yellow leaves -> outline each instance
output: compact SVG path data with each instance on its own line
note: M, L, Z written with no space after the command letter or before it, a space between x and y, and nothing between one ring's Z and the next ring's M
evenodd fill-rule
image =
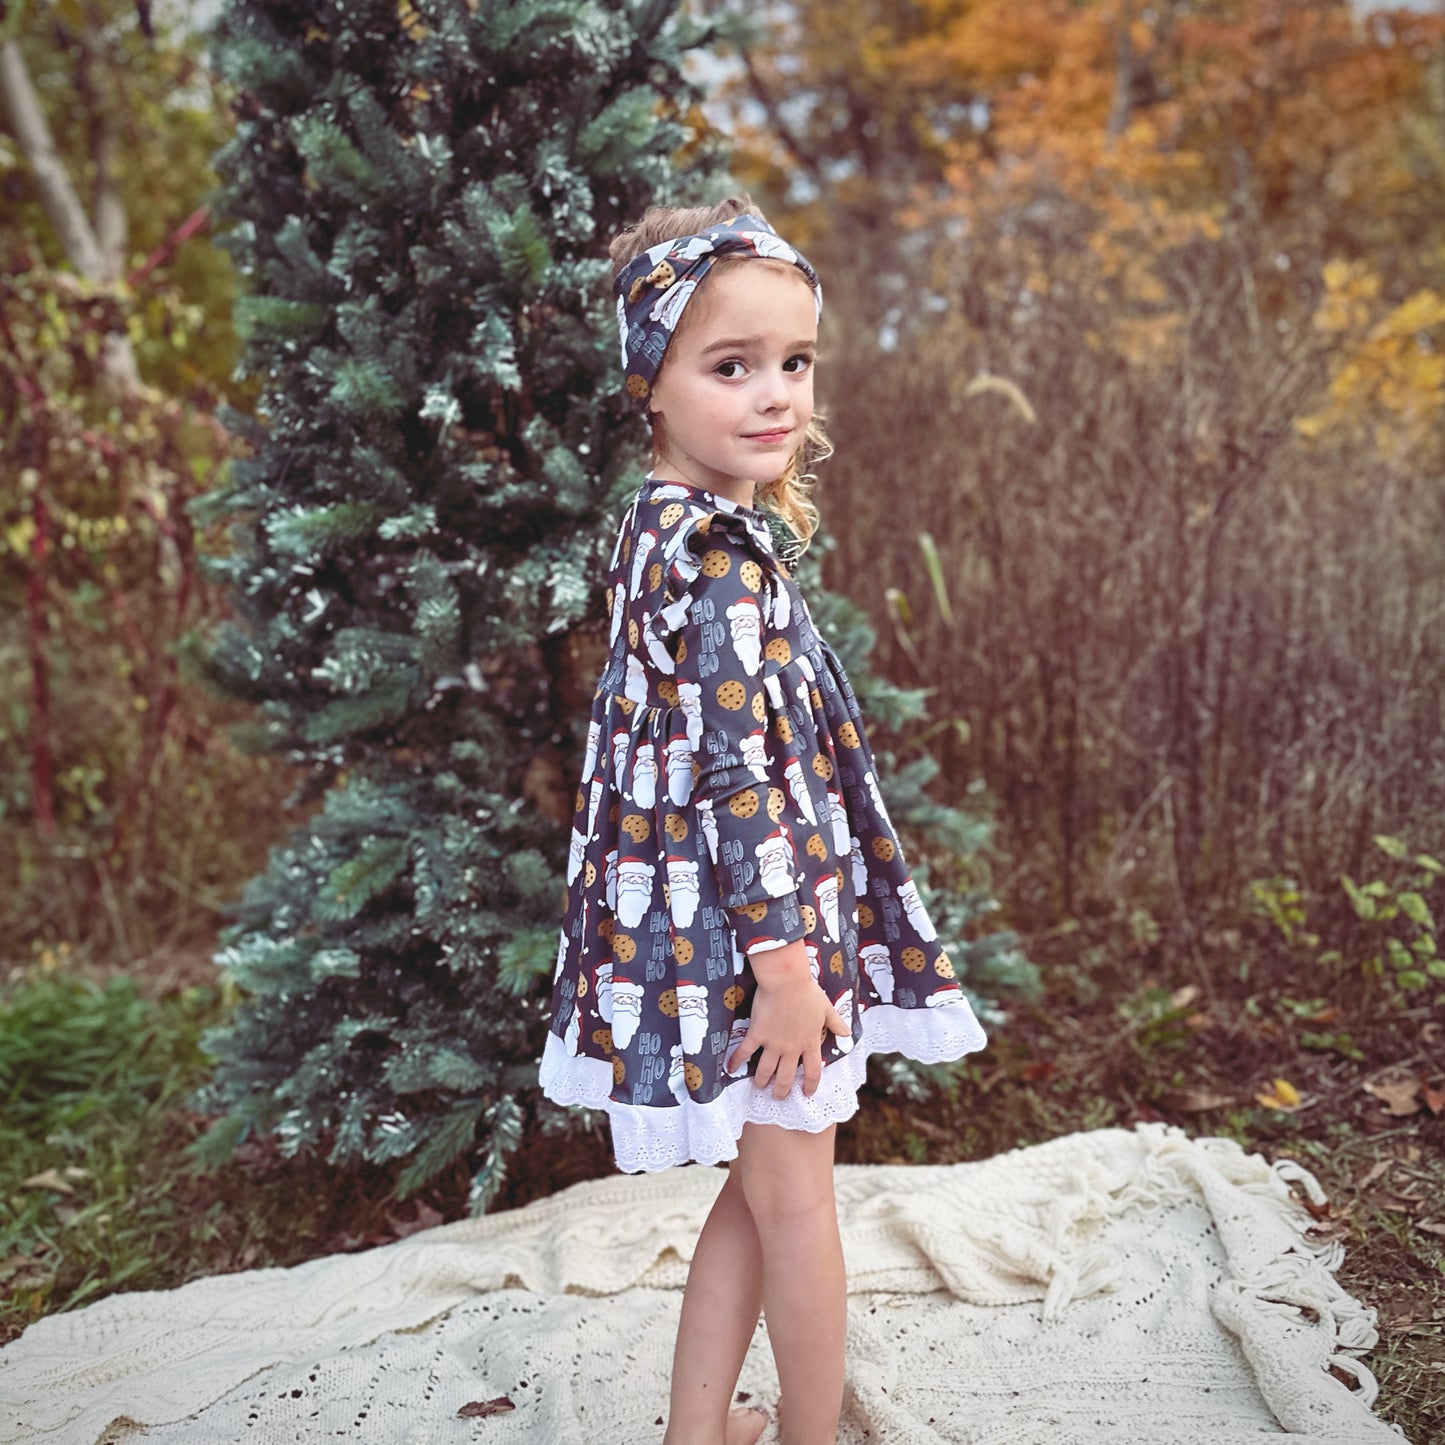
M1294 430L1311 441L1340 426L1364 429L1381 450L1396 457L1416 453L1430 444L1445 406L1445 358L1440 339L1429 336L1434 329L1445 325L1445 294L1422 287L1380 317L1376 308L1382 279L1367 263L1332 260L1323 267L1325 290L1313 320L1316 330L1338 337L1341 348L1333 368L1324 405L1311 414L1295 418Z
M1297 1110L1301 1103L1301 1095L1297 1088L1284 1078L1276 1077L1269 1089L1255 1094L1256 1101L1265 1107L1289 1112Z

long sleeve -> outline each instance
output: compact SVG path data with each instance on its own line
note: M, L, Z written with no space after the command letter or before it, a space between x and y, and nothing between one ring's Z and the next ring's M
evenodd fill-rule
M679 600L667 645L674 662L678 702L685 715L694 759L693 803L708 846L722 903L731 911L740 945L749 953L779 947L806 936L799 887L805 880L796 855L811 826L798 808L795 790L806 785L783 742L792 735L781 701L778 646L770 646L769 632L777 578L771 575L772 562L727 524L691 527L673 552L667 587Z

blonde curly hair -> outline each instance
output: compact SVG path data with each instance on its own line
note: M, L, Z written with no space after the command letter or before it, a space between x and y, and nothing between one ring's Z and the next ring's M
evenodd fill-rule
M784 471L776 478L757 487L755 503L779 516L799 543L790 561L802 555L819 524L819 514L811 498L811 486L817 479L811 468L832 455L834 449L825 431L825 418L815 411L803 438ZM608 247L615 277L641 253L660 243L675 240L746 214L767 218L746 193L730 196L715 205L699 207L650 207L638 221L615 236ZM724 255L710 268L709 275L724 267L739 264L766 264L786 267L788 263ZM657 430L659 419L649 412L648 422L653 431L654 463L659 455Z

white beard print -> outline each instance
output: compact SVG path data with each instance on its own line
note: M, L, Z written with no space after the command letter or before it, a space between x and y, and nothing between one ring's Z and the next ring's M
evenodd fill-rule
M833 831L833 846L835 854L841 856L847 853L851 845L850 820L842 793L830 787L827 791L830 817Z
M854 836L851 840L850 858L855 896L860 897L866 893L868 882L868 871L861 844Z
M614 1050L623 1051L631 1042L639 1026L642 1007L643 985L629 980L618 980L612 984L612 1031Z
M779 832L774 832L754 848L758 861L759 878L770 897L784 897L795 891L797 885L792 872L793 855L791 847L786 838Z
M590 797L587 826L587 830L590 835L595 825L597 815L604 789L600 781L594 780L590 787Z
M617 916L626 928L634 928L639 924L651 900L655 870L652 864L642 859L629 857L619 861L617 893Z
M791 615L791 598L786 585L779 584L772 590L771 621L774 628L780 630L788 627ZM799 662L807 662L806 656L800 654Z
M876 779L872 771L868 770L864 774L864 780L879 816L888 827L892 829L891 821L888 814Z
M616 299L616 311L622 367L625 371L628 365L627 340L629 330L626 313L626 302L625 297L619 295Z
M640 739L634 750L631 773L632 789L631 798L639 809L649 810L653 808L656 796L656 785L658 774L656 755L653 742Z
M701 800L697 806L697 815L698 825L704 837L711 862L715 865L718 859L719 837L716 820L710 800Z
M851 1033L853 1018L853 993L850 987L833 1004L841 1019L849 1027L849 1032L842 1035L833 1035L839 1052L845 1054L850 1053L855 1041Z
M648 562L657 544L657 534L650 529L642 532L638 537L633 557L630 595L635 598L642 593L642 581L645 575Z
M565 1045L568 1054L575 1057L579 1053L580 1043L580 1031L581 1009L580 1003L575 1003L565 1033Z
M761 231L748 230L737 232L738 236L752 244L758 256L782 260L795 264L798 258L794 248L775 234Z
M863 967L882 1003L892 1003L895 984L889 949L883 944L866 944L860 953Z
M831 873L818 881L815 894L824 930L824 939L829 942L838 941L839 935L838 883L836 876Z
M757 603L750 598L744 598L730 605L725 611L730 625L732 645L748 677L756 675L761 665L762 657L761 628L761 616Z
M684 308L697 286L696 279L689 279L675 284L666 291L653 307L649 314L650 319L660 322L669 332L674 330Z
M674 1045L670 1051L670 1059L668 1077L668 1087L679 1104L687 1104L689 1097L685 1077L683 1050L680 1045Z
M685 261L693 261L704 255L713 252L714 247L710 239L702 236L693 236L676 253L676 258Z
M560 937L553 982L555 983L560 977L566 961L568 946L567 936L564 932Z
M678 1019L682 1050L686 1055L700 1055L707 1037L708 1025L707 989L705 984L679 982L676 989L678 1004Z
M626 603L625 591L622 581L619 577L614 585L614 595L609 637L609 644L614 646L620 633L625 615Z
M656 637L653 625L653 614L643 611L641 625L641 636L650 661L657 670L664 675L671 676L675 673L676 665L672 656L663 643Z
M821 955L818 946L810 940L805 940L805 951L808 961L811 975L815 983L821 984Z
M680 928L687 928L692 925L700 898L697 860L669 854L667 861L667 872L669 888L670 911L675 925Z
M757 781L766 782L769 776L766 738L762 730L755 729L739 738L739 745L743 764L750 769Z
M684 738L674 738L667 743L666 762L668 785L668 797L674 805L680 806L686 803L691 795L693 787L693 768L694 754Z
M592 777L597 760L601 733L600 724L595 718L589 721L586 739L583 767L581 777L588 780Z
M609 909L615 913L617 904L618 849L612 848L606 854L605 877L605 885L606 898Z
M819 822L800 759L794 758L785 766L784 773L789 793L797 810L808 822L812 827Z
M677 684L679 703L686 720L688 741L694 752L700 746L702 737L701 683L682 681Z
M908 919L920 937L925 941L934 941L937 936L935 927L924 906L919 894L916 882L911 878L897 890L897 895L901 901Z
M647 672L641 660L635 652L629 651L626 657L626 671L624 687L624 695L635 704L641 705L646 703L648 696L648 677Z
M596 1008L603 1021L610 1025L613 1018L613 1004L612 985L614 966L614 959L608 958L599 963L596 969L594 980Z
M569 886L574 882L582 867L587 839L581 831L574 827L571 831L571 839L566 877L566 882Z

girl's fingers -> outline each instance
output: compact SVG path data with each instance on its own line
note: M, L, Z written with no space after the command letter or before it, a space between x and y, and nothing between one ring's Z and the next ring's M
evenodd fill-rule
M827 1019L827 1027L840 1036L851 1034L851 1027L843 1021L836 1009L830 1006Z
M822 1069L821 1049L809 1051L803 1060L804 1074L804 1095L811 1097L818 1087L820 1082Z
M778 1100L785 1098L792 1088L798 1068L802 1061L801 1056L787 1061L780 1059L773 1087L773 1097Z

